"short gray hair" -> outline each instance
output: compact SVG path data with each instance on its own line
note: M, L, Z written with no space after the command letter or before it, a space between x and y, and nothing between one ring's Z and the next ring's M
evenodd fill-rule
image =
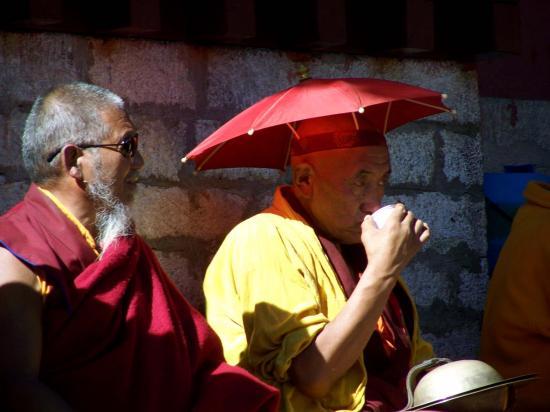
M22 138L22 155L25 168L33 182L42 183L59 176L59 156L54 157L51 162L46 161L49 156L68 144L100 144L110 131L102 118L102 112L111 108L124 109L124 102L121 97L108 90L95 85L77 82L59 86L52 89L44 95L36 99L27 118Z

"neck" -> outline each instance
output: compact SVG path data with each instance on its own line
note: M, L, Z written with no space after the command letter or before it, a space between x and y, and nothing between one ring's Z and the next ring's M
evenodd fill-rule
M71 182L58 184L51 187L44 187L48 190L63 204L90 233L95 238L97 234L97 231L95 227L95 221L96 211L92 201L90 200L85 191L79 187L68 187L73 183Z

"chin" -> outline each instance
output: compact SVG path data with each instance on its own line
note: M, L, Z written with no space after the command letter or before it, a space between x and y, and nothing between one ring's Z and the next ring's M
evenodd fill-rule
M349 239L344 239L340 241L340 243L346 245L357 244L361 243L361 241L360 236L359 238Z
M358 233L354 233L352 234L348 233L344 235L336 236L334 237L339 243L344 244L354 244L361 243L361 234L360 232Z
M361 232L360 230L356 233L354 233L349 236L344 240L346 241L341 243L348 244L357 244L362 242L361 239Z

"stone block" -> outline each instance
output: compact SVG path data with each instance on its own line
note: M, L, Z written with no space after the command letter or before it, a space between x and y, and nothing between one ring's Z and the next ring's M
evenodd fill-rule
M254 209L259 212L271 206L273 200L273 196L274 190L266 193L261 196L260 197L257 202Z
M133 217L136 223L138 233L142 234L145 238L159 238L169 236L181 236L186 232L184 215L189 211L190 205L190 201L188 192L178 187L163 188L138 184L134 202L131 207Z
M217 109L227 109L231 114L224 120L228 120L235 114L263 98L288 87L294 84L294 64L279 52L260 49L231 49L218 48L209 50L208 67L208 86L206 91L208 108Z
M484 308L489 279L487 275L487 262L485 258L480 258L481 273L475 273L465 270L460 270L460 256L444 255L435 260L425 259L418 261L414 260L404 271L403 276L417 304L428 307L437 300L449 305L459 302L461 307L481 312Z
M232 180L233 181L241 180L258 181L265 183L271 183L275 184L281 180L284 176L284 172L275 169L255 168L229 168L227 169L215 169L198 172L201 176L211 178Z
M189 259L179 252L168 252L160 250L154 250L163 268L171 278L187 300L196 308L200 308L204 303L204 298L202 290L202 279L196 279L190 270L190 264Z
M520 100L484 97L480 99L480 104L484 120L482 129L487 138L495 142L495 144L502 146L512 146L518 143L526 141L534 142L543 149L550 150L550 101Z
M274 169L256 168L229 168L227 169L216 169L197 172L200 177L219 179L236 180L245 180L269 182L274 184L280 180L283 172ZM195 122L195 137L194 141L196 145L206 138L224 123L218 121L201 119ZM193 170L196 166L191 160L189 162ZM191 141L194 139L189 139L187 140Z
M222 237L243 218L247 204L245 199L229 192L217 189L204 189L198 192L190 192L178 187L163 188L138 184L138 189L132 211L139 233L148 238L154 238L188 236L204 240L216 239Z
M414 261L404 270L403 277L412 294L417 305L424 306L430 306L435 298L439 299L448 304L456 292L452 283L451 277L446 274L442 268L435 268L424 263L416 262Z
M11 143L9 136L8 127L8 117L0 113L0 165L4 167L8 165L12 156L12 152Z
M384 204L393 203L398 199L400 200L421 219L429 224L431 232L431 237L424 249L432 249L440 253L446 253L452 248L457 246L463 242L471 249L481 256L485 254L487 249L486 236L486 223L485 206L483 201L475 201L465 197L455 200L442 193L424 192L415 196L405 195L386 196L383 202Z
M188 108L194 109L196 104L196 93L190 78L189 67L192 63L188 47L181 43L164 43L151 41L111 39L107 40L91 39L89 45L93 61L89 71L90 80L95 83L111 90L125 98L132 103L154 103L166 105L175 104Z
M485 172L503 172L503 165L528 163L535 164L538 172L550 174L550 102L544 101L501 99L484 97L480 101L483 120L481 124L481 131L484 159Z
M388 146L390 154L392 169L390 179L391 185L412 183L418 185L427 185L431 182L434 172L435 146L430 130L424 131L394 131L389 133L387 137Z
M189 142L192 142L195 147L197 145L208 137L225 122L220 121L207 119L198 119L195 123L195 136L189 138Z
M187 226L188 230L188 235L205 240L220 238L224 236L237 224L243 220L247 206L247 200L237 195L224 190L216 189L213 188L199 191L193 194L191 207L188 216Z
M444 159L443 172L449 181L457 179L466 185L482 185L483 181L483 162L479 135L471 136L463 135L444 130L440 132L443 140L443 149Z
M0 33L0 85L8 85L2 92L2 100L11 104L18 102L32 102L37 96L41 95L53 86L63 83L77 80L79 78L78 43L74 36L62 34L42 33L5 33Z
M451 360L470 359L474 359L478 358L480 335L479 330L481 326L477 323L472 323L461 328L455 328L442 336L438 336L428 333L422 336L433 345L436 356L439 357L450 358ZM441 321L444 322L443 318Z
M23 182L5 183L1 182L0 185L0 215L6 212L13 206L23 198L29 186L29 182Z
M474 70L467 70L457 62L449 61L420 60L412 59L396 59L386 58L337 56L330 54L325 54L309 63L312 77L326 78L345 77L370 77L403 82L409 84L434 90L449 95L444 104L458 112L456 116L446 113L429 117L429 119L447 123L476 123L480 122L477 76Z
M21 152L21 137L23 133L24 125L26 119L27 113L22 112L18 107L14 107L8 117L0 116L0 130L5 130L6 135L0 138L0 164L3 167L8 167L17 169L24 173L24 169Z
M142 115L133 115L132 118L140 134L140 150L145 162L143 167L140 171L140 176L146 178L159 178L174 181L178 181L178 172L181 167L181 158L186 146L185 141L188 128L186 123L183 121L168 122L163 119L153 118Z
M488 287L489 278L486 274L488 270L487 265L487 260L482 258L482 263L483 269L482 273L470 273L466 271L461 272L460 275L461 283L459 287L458 296L464 306L481 312L484 310Z

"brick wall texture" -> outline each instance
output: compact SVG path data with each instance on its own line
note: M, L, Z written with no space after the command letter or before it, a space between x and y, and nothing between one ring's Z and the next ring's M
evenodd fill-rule
M29 183L21 162L19 141L25 118L35 97L56 84L77 80L95 83L112 90L126 99L130 114L140 131L144 165L133 210L139 231L156 251L163 265L189 300L200 309L205 308L201 285L205 269L226 233L238 222L268 205L274 186L288 179L288 175L277 171L241 169L193 173L192 165L180 164L180 158L225 121L260 98L297 83L297 56L285 52L259 49L192 46L187 44L125 39L102 39L59 34L27 33L0 33L0 212L4 212L22 197ZM479 98L475 71L454 61L406 60L320 53L299 57L310 69L311 77L374 77L407 82L448 93L447 104L457 110L457 115L443 114L404 126L388 134L393 170L386 202L399 199L430 224L433 234L431 241L416 258L404 274L417 300L424 336L433 342L438 355L453 358L472 358L477 356L480 326L487 284L485 205L482 190L483 168ZM496 118L499 103L491 101L487 109Z

